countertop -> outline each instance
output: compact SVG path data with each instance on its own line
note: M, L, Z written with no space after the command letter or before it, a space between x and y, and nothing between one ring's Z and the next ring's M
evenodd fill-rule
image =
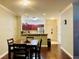
M22 34L22 36L47 36L47 34Z

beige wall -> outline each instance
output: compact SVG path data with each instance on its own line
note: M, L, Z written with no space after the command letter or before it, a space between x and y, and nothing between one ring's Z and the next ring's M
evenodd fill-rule
M0 5L0 58L4 53L5 55L5 53L7 50L7 39L10 38L15 38L16 34L16 30L15 32L16 28L16 18L11 12L10 13L8 9Z
M52 41L57 41L57 20L56 19L54 20L49 20L51 19L45 21L45 33L49 34L47 35L49 36L47 37L52 39ZM52 33L51 34L51 32L52 32Z
M16 40L21 38L21 16L16 16L17 21L15 22L17 23L16 25L17 27L17 31L16 29L17 33L16 31L17 35Z
M61 43L62 45L61 46L71 55L73 55L73 7L71 3L61 14ZM67 20L67 24L64 24L64 20L66 19Z

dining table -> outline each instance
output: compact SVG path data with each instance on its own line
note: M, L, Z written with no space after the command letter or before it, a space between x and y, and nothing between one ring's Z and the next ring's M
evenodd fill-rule
M14 42L14 44L26 44L29 48L31 50L33 47L35 49L35 53L34 51L35 55L35 59L37 59L37 52L39 40L33 39L32 40L28 41L30 40L19 40ZM30 55L30 59L32 59L32 53L31 55L32 51L30 51Z

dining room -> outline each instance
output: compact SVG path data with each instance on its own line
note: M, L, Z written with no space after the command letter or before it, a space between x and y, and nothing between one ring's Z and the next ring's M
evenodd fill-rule
M51 47L51 41L56 42L57 40L53 40L55 39L56 39L57 35L56 36L57 30L57 21L55 20L51 21L53 20L47 21L49 20L44 21L46 20L38 18L36 19L38 20L33 20L37 18L34 17L31 18L31 17L22 16L21 20L20 21L22 22L18 23L21 25L19 27L21 28L17 31L20 31L20 35L19 33L18 37L9 39L9 40L13 39L13 45L12 46L14 46L16 44L26 44L26 47L29 47L26 49L29 49L28 53L29 51L28 55L29 54L28 58L30 59L33 58L33 56L31 56L32 52L30 51L34 49L31 48L34 47L35 48L34 53L35 51L35 56L34 57L37 58L39 57L39 59L44 58L46 58L42 56L43 54L41 54L41 50L45 50L44 54L45 56L46 54L45 53L48 53L45 51L50 51ZM12 57L11 53L10 49L11 50L10 48L12 47L10 47L11 45L12 44L9 45L8 43L8 57L9 59L13 58L15 56ZM53 34L53 39L52 41L51 38L52 40L52 36L49 34ZM48 31L49 31L51 32L47 34ZM40 44L40 39L42 41ZM54 58L59 58L57 57L56 57ZM46 29L49 28L51 29ZM56 46L58 47L57 44ZM53 28L55 29L52 29Z
M73 21L72 17L73 9L72 1L70 0L52 0L15 0L0 0L0 59L18 59L18 58L25 59L72 59L73 57ZM17 58L17 57L18 52L20 54L24 54L25 56L22 55ZM11 40L11 43L9 43L9 40ZM26 5L27 4L29 5Z

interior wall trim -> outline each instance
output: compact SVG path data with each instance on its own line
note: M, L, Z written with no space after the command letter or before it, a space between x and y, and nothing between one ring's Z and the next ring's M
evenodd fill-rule
M0 7L6 11L11 13L11 14L15 15L15 13L6 7L1 4L0 3Z
M73 55L70 54L67 50L62 47L60 48L72 59L73 59Z
M70 3L65 9L60 12L60 16L62 14L69 9L72 5L72 3Z
M7 50L6 52L1 55L0 54L0 59L9 53L8 52Z

